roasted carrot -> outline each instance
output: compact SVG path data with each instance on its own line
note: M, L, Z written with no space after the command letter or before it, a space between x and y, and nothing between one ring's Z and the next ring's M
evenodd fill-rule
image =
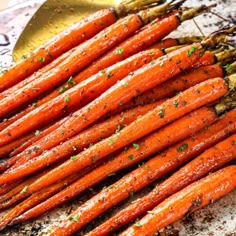
M125 104L121 108L122 110L126 108L127 109L131 108L135 106L140 105L151 103L159 100L160 99L169 97L174 95L178 92L182 91L190 87L207 79L218 77L223 77L223 70L221 66L217 65L207 66L201 67L197 69L193 69L182 74L158 86L153 88L152 90L148 91L143 94L132 99L132 101ZM44 131L21 146L11 153L11 157L21 152L26 148L37 141L44 136L45 132ZM54 127L58 127L61 125L59 124ZM55 128L51 127L50 127L50 130Z
M198 107L216 99L226 93L227 91L224 81L221 79L213 79L189 89L173 98L168 100L139 119L123 129L117 134L115 134L103 140L86 150L77 155L77 160L73 161L74 162L68 161L61 166L55 169L35 182L30 188L32 192L44 186L55 182L93 163L95 159L98 160L129 144L155 130L165 125L189 112L198 108ZM17 179L26 175L26 169L20 173L19 168L10 173L5 173L0 176L0 182L1 184L12 181L13 179ZM179 106L175 106L177 102ZM64 171L60 171L62 167Z
M30 101L34 98L38 96L63 82L80 71L87 66L97 58L131 35L144 24L153 19L160 14L164 14L165 7L161 7L157 6L146 10L141 11L137 14L131 14L122 19L101 31L94 37L86 41L78 46L70 56L54 69L44 75L35 81L32 82L22 88L10 97L4 98L0 103L0 118L17 107ZM178 26L178 18L174 16L176 24ZM169 4L165 4L168 8Z
M3 209L11 205L19 200L24 199L27 191L28 186L40 177L42 176L50 170L46 170L41 173L35 175L18 183L17 185L8 192L7 192L3 195L0 196L0 209ZM17 194L21 196L22 197L16 198Z
M37 175L33 176L25 180L18 184L8 192L7 192L4 194L0 196L0 203L4 202L5 201L10 199L23 190L25 186L27 186L35 181L35 180L40 176Z
M32 206L36 205L42 201L45 200L65 187L71 183L78 178L75 174L74 176L69 177L62 181L52 186L53 187L50 186L46 189L42 191L40 191L36 193L20 203L15 207L11 209L8 213L4 215L0 222L0 228L1 230L8 224L16 217L21 214ZM25 187L26 191L28 190Z
M114 48L114 49L110 51L100 58L92 63L87 69L81 72L78 76L78 82L85 77L86 78L107 67L130 56L131 55L145 49L155 43L159 41L179 26L180 23L190 19L206 10L205 6L201 6L198 8L193 8L193 9L181 12L181 10L174 11L160 18L160 20L156 19L142 29L138 33ZM175 15L179 15L179 20L180 21L176 22ZM161 44L157 43L157 47L159 48ZM116 53L121 51L121 53Z
M73 78L72 83L68 81L44 98L37 102L37 107L47 102L56 97L61 93L71 87L75 84L77 84L93 75L118 62L148 47L148 46L164 37L178 26L178 22L175 16L171 16L155 24L151 24L144 30L130 38L121 44L104 56L98 59L98 60L83 71ZM12 118L4 124L0 125L1 130L24 115L35 109L34 105L26 109ZM165 29L161 31L160 29ZM144 43L139 43L142 41Z
M168 38L164 39L154 44L147 49L165 49L171 47L173 47L179 45L178 40L173 38Z
M174 143L201 129L203 127L212 123L216 117L216 113L211 109L204 107L187 115L172 123L152 134L136 143L141 147L136 150L131 146L124 152L119 153L114 159L110 161L105 163L101 166L77 181L73 184L69 186L64 190L27 212L24 219L29 219L38 216L51 209L76 196L84 190L103 180L109 175L140 161ZM170 132L170 130L173 130L176 125L179 127L180 132Z
M73 51L73 49L65 53L61 56L56 59L47 65L40 69L36 72L35 71L34 76L30 76L25 79L22 81L21 81L15 85L6 90L2 92L1 92L0 96L0 100L8 96L11 96L11 94L17 92L18 89L20 89L34 80L35 80L41 76L45 73L46 73L57 66L67 58Z
M19 157L18 156L14 157L16 155L22 152L28 147L32 145L42 138L46 135L47 135L58 128L59 127L69 118L67 116L55 122L44 127L40 130L38 130L39 132L36 131L37 135L35 135L35 136L24 143L19 147L15 149L11 154L10 152L10 156L14 158L10 158L12 159L19 159ZM14 161L12 160L11 163L13 163ZM13 164L10 164L10 165L11 166ZM0 168L1 170L1 166Z
M49 186L37 192L32 195L31 194L28 190L28 185L23 188L23 190L7 202L0 205L2 209L3 208L7 207L13 204L18 201L19 201L28 197L28 198L18 205L10 210L8 212L2 219L0 222L0 230L2 229L16 217L29 209L34 206L45 200L63 189L84 175L90 172L95 168L99 167L103 162L104 161L100 161L93 164L93 165L86 168L81 171L80 173L72 175L59 182ZM41 175L44 174L43 172Z
M144 65L151 62L159 57L163 56L163 52L158 49L150 49L152 50L147 50L134 55L133 56L102 71L94 75L82 83L80 83L69 90L50 101L35 109L31 112L11 125L7 127L8 132L10 132L17 127L24 127L21 133L18 133L19 136L34 130L55 120L80 108L87 103L93 100L103 93L117 82L127 76L134 71L140 68Z
M182 91L190 87L207 79L213 78L216 77L222 77L224 73L222 67L218 65L215 65L211 66L206 66L191 70L184 73L171 80L168 81L154 88L150 91L145 92L144 94L132 99L132 101L128 103L121 107L122 109L126 108L129 109L129 108L134 106L152 103L159 100L163 98L166 98L174 95L178 92ZM17 152L21 151L25 148L24 144L22 148ZM31 141L35 142L35 139L28 141L29 145Z
M171 195L212 171L231 161L236 155L235 150L232 150L232 145L227 141L232 139L232 135L231 137L222 142L222 144L214 146L218 148L218 146L223 147L225 151L223 153L226 155L222 155L221 149L211 148L192 161L174 174L165 181L159 185L148 194L142 198L128 206L96 228L87 234L90 236L101 235L108 235L113 231L121 227L139 217L154 207L166 198L166 197ZM201 146L200 151L201 151L215 144L229 135L236 132L236 108L223 116L215 123L194 136L194 146L201 141ZM181 143L189 144L189 138ZM224 147L221 145L227 143ZM205 141L206 139L206 143L202 143Z
M69 216L69 218L64 220L60 225L60 228L57 229L55 235L62 235L63 232L67 235L74 233L78 230L83 226L88 223L93 219L101 214L105 211L114 206L123 200L130 196L131 192L135 193L154 181L158 178L172 171L186 162L201 152L208 145L213 143L212 138L215 134L211 134L210 141L202 139L195 141L192 137L177 144L173 146L168 149L150 160L138 168L122 178L112 185L112 187L103 190L83 204ZM229 151L228 158L232 160L235 156L235 148L231 147ZM79 215L79 221L75 222L73 220L76 215Z
M78 83L83 80L114 63L123 59L135 53L151 44L165 35L176 27L177 27L176 22L169 23L165 26L166 22L158 23L158 25L156 20L153 22L138 34L132 37L117 47L109 53L97 61L92 65L78 75L74 78L74 82ZM47 96L43 100L38 101L38 105L42 104L49 101L57 96L58 96L58 91L62 92L71 86L71 84L67 82L67 83L63 85L58 89ZM32 106L18 114L0 126L0 130L1 130L35 108ZM195 14L199 14L199 12L204 11L204 7L201 7L194 10L189 14L185 14L189 17L182 17L181 20L183 21L194 16ZM214 57L212 54L208 56L211 57L209 60L214 61ZM185 43L186 39L180 39L181 43ZM160 32L159 28L165 28L165 31ZM169 14L170 18L176 12ZM191 39L190 40L194 41L199 39ZM203 61L203 65L208 64Z
M6 193L13 189L14 188L19 184L21 184L19 183L23 181L21 180L17 181L16 181L6 184L0 186L0 193L1 195Z
M223 77L224 73L223 68L219 65L215 64L215 65L199 67L199 68L186 71L172 79L167 81L162 84L159 85L139 96L133 99L132 100L133 103L137 103L138 104L142 103L145 104L153 102L157 100L173 96L177 93L178 93L187 89L191 87L208 79L219 77ZM125 104L128 106L131 104Z
M26 141L28 140L34 136L35 135L31 133L26 135L25 135L18 139L4 146L0 147L0 158L4 158L8 157L9 154L14 150L21 145Z
M176 221L181 218L186 214L189 214L215 201L229 192L236 188L236 166L234 165L220 170L194 183L173 195L156 207L138 222L138 226L132 226L122 233L120 235L124 236L129 235L151 235L158 231L162 228ZM57 230L53 235L61 235L59 229L57 234ZM171 208L171 214L169 213Z
M46 150L58 144L64 140L74 135L90 125L100 116L104 115L107 111L115 109L136 95L142 93L151 88L180 73L182 69L186 69L202 55L203 50L199 43L182 48L176 52L175 51L163 57L162 57L137 71L132 75L130 75L109 89L99 97L78 111L62 125L62 128L51 133L53 135L53 139L48 139L46 147L42 149ZM0 145L6 144L17 137L17 133L25 127L19 127L11 133L2 131L0 134ZM69 124L69 130L64 128ZM187 52L193 52L191 55ZM60 131L63 129L64 134ZM72 123L76 121L75 125ZM59 137L57 134L59 130Z
M15 218L21 214L28 209L29 209L33 206L36 205L42 201L43 201L55 194L59 191L64 188L68 185L74 181L78 178L78 175L73 175L58 183L54 184L54 185L40 191L31 196L30 196L25 200L17 205L17 206L13 208L6 214L4 216L1 220L0 223L0 228L1 230Z
M37 160L41 160L41 164L37 168L41 168L50 164L60 159L73 154L77 153L85 148L89 147L89 145L94 144L104 138L108 137L116 132L116 130L121 130L125 126L126 126L135 120L141 115L143 115L161 103L161 101L155 104L145 105L147 106L139 107L135 108L122 113L115 116L80 133L69 140L58 146L50 150L42 156L37 158ZM11 168L6 172L11 171L19 166L24 164L33 159L35 153L27 157L28 149L26 151L16 156L15 160L19 159L20 160Z
M153 1L133 1L132 3L129 1L123 1L121 4L110 9L105 9L97 12L81 20L77 23L73 25L69 28L57 35L47 42L40 47L36 49L29 55L25 58L21 60L17 63L11 68L1 75L0 80L0 92L1 92L22 80L33 73L43 66L47 64L62 54L67 51L79 44L92 37L102 30L116 22L117 18L122 17L130 12L137 10L145 6L147 6Z

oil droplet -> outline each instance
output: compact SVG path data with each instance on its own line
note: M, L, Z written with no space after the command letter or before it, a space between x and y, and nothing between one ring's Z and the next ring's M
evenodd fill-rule
M7 46L10 44L9 37L5 34L1 34L0 32L0 46Z

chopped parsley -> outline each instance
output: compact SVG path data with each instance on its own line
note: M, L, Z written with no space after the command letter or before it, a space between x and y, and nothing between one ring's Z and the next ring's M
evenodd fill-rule
M133 155L132 154L127 157L131 160L133 160Z
M132 144L135 150L138 150L140 148L139 144L135 143Z
M119 55L121 55L123 53L124 49L122 48L117 48L116 50L116 54Z
M188 148L188 144L185 143L183 144L176 149L178 150L176 151L181 152L187 149Z
M62 87L57 91L60 93L60 94L66 91L68 87L69 86L64 86Z
M194 44L187 52L187 56L190 57L196 50L197 48Z
M42 64L45 60L45 58L43 57L39 57L38 59Z
M24 186L24 187L21 192L23 194L27 192L28 188L28 186Z
M128 83L127 82L123 84L123 87L128 87Z
M70 159L73 161L77 160L79 158L75 155L73 155L73 157L72 155Z
M68 103L70 101L70 97L68 96L67 95L64 99L64 102Z
M107 73L107 78L110 78L114 75L110 72Z
M179 107L179 103L176 101L175 100L173 104L177 109Z
M159 113L158 114L160 118L164 118L165 116L165 112L163 107L161 107Z
M111 137L109 140L109 145L113 145L115 143L113 139Z
M69 84L73 86L77 84L76 83L73 79L73 75L72 77L71 75L67 82Z
M21 59L26 59L27 58L27 54L22 54Z
M79 222L80 214L76 214L78 215L71 216L67 219L70 221L72 221Z
M119 133L122 128L122 127L119 123L116 130L116 133Z
M92 162L95 163L97 158L98 157L94 156L92 158Z
M227 64L225 67L226 72L229 73L232 69L232 65L231 64Z
M135 227L141 227L142 226L140 222L138 220L132 225Z

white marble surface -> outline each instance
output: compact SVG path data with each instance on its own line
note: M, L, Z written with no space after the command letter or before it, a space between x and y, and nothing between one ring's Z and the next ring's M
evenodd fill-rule
M184 219L175 223L168 228L173 229L173 228L178 230L180 236L236 236L236 190L235 190L217 202L203 209L198 211L192 215L191 219ZM80 202L80 198L77 199L54 210L48 214L41 217L32 223L28 223L22 226L14 228L10 228L2 234L1 232L0 235L18 235L16 236L25 235L48 235L49 230L53 225L57 225L59 220L65 217L71 209L75 209ZM223 1L219 0L212 1L206 0L202 1L196 0L188 0L185 4L189 6L203 3L206 4L218 3L215 11L221 15L226 17L230 15L236 20L236 1L234 0ZM200 26L204 34L207 34L213 31L217 30L217 26L213 23L219 20L216 16L201 17L196 17L196 21ZM179 36L187 35L200 34L200 33L193 21L183 24L175 34ZM0 66L7 66L10 62L10 51L0 57ZM9 27L7 28L13 27L16 22L13 18L13 23L9 22L4 26L0 19L0 30ZM11 38L13 46L20 29L14 27L13 30L15 36ZM20 16L24 24L30 18L31 14L27 15L20 13ZM17 2L22 2L26 0L10 0L8 4L13 5ZM32 11L38 6L33 4L34 1L27 1L31 4ZM6 48L12 50L12 45ZM3 47L0 47L0 54L3 49ZM37 3L42 1L44 0L38 0Z

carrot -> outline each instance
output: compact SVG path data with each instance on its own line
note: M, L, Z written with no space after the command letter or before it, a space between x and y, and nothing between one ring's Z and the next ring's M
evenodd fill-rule
M194 183L180 191L168 198L163 202L151 211L145 216L134 226L127 229L127 230L120 234L121 236L132 235L151 235L153 234L162 228L178 220L184 216L184 215L189 214L215 201L221 197L225 195L231 191L236 188L236 166L232 165L216 172ZM62 235L59 233L54 233L53 235Z
M58 183L52 186L50 186L46 189L44 189L32 195L7 212L1 220L0 223L0 231L16 217L18 216L28 209L29 209L33 206L36 205L42 201L43 201L50 197L71 183L79 177L77 175L73 175ZM23 194L20 194L25 197L23 192ZM26 191L28 190L25 187Z
M36 175L34 176L33 176L25 180L18 184L8 192L7 192L4 194L0 196L0 204L5 201L10 199L23 190L25 186L27 186L34 182L39 176L40 175Z
M1 195L6 193L13 189L15 187L20 183L21 183L22 180L18 181L16 181L2 185L0 187L0 193Z
M158 49L152 49L136 54L131 57L104 70L94 75L82 83L80 83L64 93L47 103L35 109L31 112L11 125L7 127L7 132L12 133L10 132L17 127L25 127L14 137L18 137L26 133L38 128L51 122L58 118L59 118L82 107L82 106L96 98L112 86L119 80L120 80L127 76L134 71L146 64L151 62L159 57L163 56L163 52ZM4 129L3 132L6 132Z
M75 232L108 209L130 196L130 194L140 190L158 178L172 171L203 151L205 147L213 142L211 134L210 141L202 139L196 141L191 137L187 140L182 141L153 158L135 170L120 179L109 188L103 190L83 204L77 209L66 219L62 222L53 235L70 235ZM231 147L227 155L230 160L235 159L235 148ZM79 214L79 219L76 223L73 219ZM232 146L231 141L230 144Z
M172 79L165 82L157 86L141 95L136 97L132 99L132 101L124 105L129 107L132 103L137 104L145 104L157 101L157 100L165 98L174 96L175 94L185 90L191 87L208 79L219 77L223 77L224 73L223 69L220 65L214 64L216 65L204 66L200 67L196 69L193 69L186 71Z
M25 103L38 96L44 92L50 89L59 84L85 67L89 64L95 59L118 43L126 38L130 35L142 25L141 19L136 15L133 14L128 16L107 28L101 32L91 39L78 46L71 55L58 66L49 72L45 74L35 81L32 82L20 89L11 97L7 97L0 102L0 116L3 116L15 108Z
M78 171L86 166L91 165L96 158L97 161L130 143L165 125L191 111L209 102L226 93L225 85L222 79L214 79L198 85L187 90L183 93L165 102L161 105L149 112L141 118L127 126L117 134L115 134L101 141L78 155L76 160L72 162L68 161L58 168L55 169L35 182L30 188L32 192L41 187L55 182L69 175ZM26 170L22 172L14 170L13 173L5 173L0 176L0 183L2 184L19 178L25 176ZM200 94L195 92L200 90ZM178 107L176 107L175 103L178 103ZM62 167L64 171L60 171Z
M68 138L73 136L87 127L95 121L100 116L105 114L109 110L113 110L141 91L140 88L144 91L149 89L180 72L182 68L185 68L199 57L199 53L203 50L197 44L192 46L188 46L178 51L180 53L173 52L173 53L160 58L160 62L156 61L140 69L135 73L127 77L109 89L98 98L78 111L63 124L60 128L46 136L36 144L37 146L37 152L41 150L40 142L43 143L43 150L48 150ZM226 86L220 86L220 79L215 83L219 83L219 89L216 96L219 96L218 92L224 94L223 90L227 90ZM188 51L194 49L194 52L188 56ZM207 87L209 90L211 86L211 82ZM9 137L9 132L6 137L11 138L13 134ZM43 142L43 139L47 139L47 143ZM49 135L54 135L52 140ZM151 79L155 76L155 80ZM6 140L0 138L1 141ZM145 72L145 77L142 76ZM179 64L180 59L182 60Z
M25 135L22 137L4 146L0 147L0 158L4 158L4 157L6 158L10 153L11 152L21 145L26 141L33 137L35 135L31 133L26 135Z
M95 61L85 70L81 72L78 76L78 80L85 77L86 78L105 68L134 54L151 46L162 39L179 26L180 23L195 17L196 15L200 14L206 10L205 6L201 6L198 8L192 8L188 10L182 12L177 10L170 13L152 21L151 23L143 28L135 35L126 40L112 50L107 53L103 56ZM179 20L177 23L174 15L178 15ZM157 43L157 48L160 48L160 44ZM122 51L122 53L117 53L117 51Z
M8 192L7 192L3 195L1 195L0 200L0 209L3 209L8 207L22 199L26 198L26 194L28 186L40 177L44 175L48 170L47 170L35 175L31 177L20 182L13 188Z
M155 24L151 23L146 29L128 39L112 50L107 54L100 58L95 62L87 68L74 77L71 84L69 81L61 86L44 98L37 102L37 107L47 102L56 97L61 93L69 88L75 84L78 84L91 76L108 67L133 55L146 48L150 45L164 37L172 31L177 27L179 23L176 19L176 16L171 16ZM6 128L10 124L29 112L35 109L34 105L29 107L22 112L18 114L7 122L2 128L0 125L0 129Z
M37 148L34 148L30 147L27 149L25 148L35 143L43 137L49 134L56 129L66 121L68 117L66 117L56 122L48 127L47 127L41 131L39 131L40 133L36 136L28 140L29 141L25 143L10 154L11 158L7 160L0 162L0 172L2 172L6 170L13 165L22 157L22 161L24 162L26 158L23 158L22 155L23 155L27 156L27 160L32 158L38 155L39 154ZM21 154L19 153L24 152ZM35 147L35 145L32 146ZM34 149L34 151L31 150Z
M132 101L127 103L120 107L123 111L125 109L129 109L135 106L147 104L152 103L160 99L169 97L174 95L178 92L182 91L190 87L207 79L218 77L223 77L223 70L221 66L217 65L207 66L201 67L197 69L193 69L182 74L156 87L151 90L146 92L142 95L132 98ZM37 136L25 143L20 147L15 149L11 154L11 157L19 153L29 146L37 141L44 136L45 132L42 132ZM56 127L60 127L59 123ZM54 127L50 127L50 129L54 129Z
M41 164L37 167L38 169L48 165L58 160L67 156L72 155L88 147L92 144L96 143L102 139L108 137L114 133L118 130L118 131L135 120L138 116L143 115L161 103L161 101L154 104L147 105L142 107L138 107L127 111L117 115L80 133L69 140L58 146L50 150L41 157L37 157L37 161ZM16 156L16 160L19 159L19 160L13 167L6 171L7 172L11 171L16 168L23 165L29 165L26 163L35 157L34 153L27 156L28 150Z
M2 92L1 92L0 96L0 100L8 96L11 96L11 94L16 92L23 87L28 84L32 82L32 81L37 79L45 73L46 73L57 66L67 58L73 51L73 49L65 53L61 56L57 58L53 61L47 65L43 67L36 72L35 71L34 76L30 76L25 79L22 81L21 81L12 87L11 87L6 90Z
M176 142L199 130L203 127L212 123L216 117L216 113L211 109L205 107L197 110L185 116L150 135L141 140L137 144L141 146L138 150L134 149L133 146L129 147L125 152L120 152L115 158L108 162L104 163L104 164L66 188L66 189L57 194L34 208L26 213L22 219L30 219L40 215L51 209L76 196L84 190L88 188L101 181L111 174L116 172L133 164L141 161L155 153ZM180 132L170 132L170 130L173 130L176 125L179 127Z
M14 151L10 153L11 159L19 159L19 157L18 156L14 157L16 155L22 152L28 147L32 145L42 138L46 135L47 135L58 128L61 125L69 118L67 116L55 122L44 127L40 130L37 131L39 131L38 134L24 143L19 147L14 150Z
M92 124L98 117L103 115L110 110L115 110L121 104L127 102L131 98L139 93L141 93L161 83L177 74L179 74L182 69L186 69L201 56L202 49L199 44L185 47L179 50L163 57L140 69L133 74L127 77L109 89L99 97L78 111L74 113L74 115L65 122L62 127L64 134L62 135L60 128L59 135L54 135L53 140L48 139L47 146L43 150L47 150L80 131ZM0 132L0 145L4 145L14 139L23 127L19 127L11 133L7 132ZM191 50L195 50L189 57L187 54ZM73 129L64 129L69 123L69 127L73 127ZM59 131L57 130L51 133L55 134ZM172 58L172 62L168 60ZM75 125L72 124L76 121ZM180 64L176 63L180 61Z
M228 143L227 150L225 145L223 148L226 150L224 155L218 150L211 148L192 161L174 174L165 181L159 185L148 194L142 198L123 209L115 215L93 230L87 236L104 235L108 235L113 231L121 227L142 215L153 208L167 197L171 195L212 171L222 166L227 163L235 157L235 155L230 155L236 151L234 149L232 153L232 144L230 147L228 140L232 140L232 136L221 143ZM201 141L201 145L199 153L205 149L213 145L236 131L236 108L223 116L215 123L208 128L200 132L193 137L194 139L192 147ZM191 144L190 139L188 139L180 143ZM209 163L213 163L214 161L215 165L209 165ZM201 165L201 170L198 169ZM174 147L180 146L178 144ZM211 158L206 158L207 156ZM206 143L202 143L206 141Z
M0 222L0 230L2 229L16 217L27 210L45 200L63 189L84 175L88 173L95 168L99 167L103 162L104 161L100 161L93 164L93 165L86 168L82 170L79 174L75 174L70 176L59 182L47 187L31 195L31 194L28 190L28 185L24 187L22 191L15 196L10 200L4 204L0 204L1 208L7 207L18 201L19 201L27 197L24 201L15 207L8 211L6 215L4 215L4 216ZM41 175L44 174L43 172Z
M117 18L121 17L141 7L147 6L150 4L143 0L140 6L140 1L135 1L131 3L128 1L123 1L121 4L110 9L106 9L93 13L95 14L90 15L54 37L50 40L45 43L40 47L36 49L29 55L24 59L15 64L14 66L1 75L0 80L0 92L1 92L22 80L43 66L47 64L65 52L76 46L80 44L86 40L93 37L94 35L116 22Z
M178 40L173 38L168 38L164 39L154 44L147 49L165 49L171 47L173 47L179 45Z

